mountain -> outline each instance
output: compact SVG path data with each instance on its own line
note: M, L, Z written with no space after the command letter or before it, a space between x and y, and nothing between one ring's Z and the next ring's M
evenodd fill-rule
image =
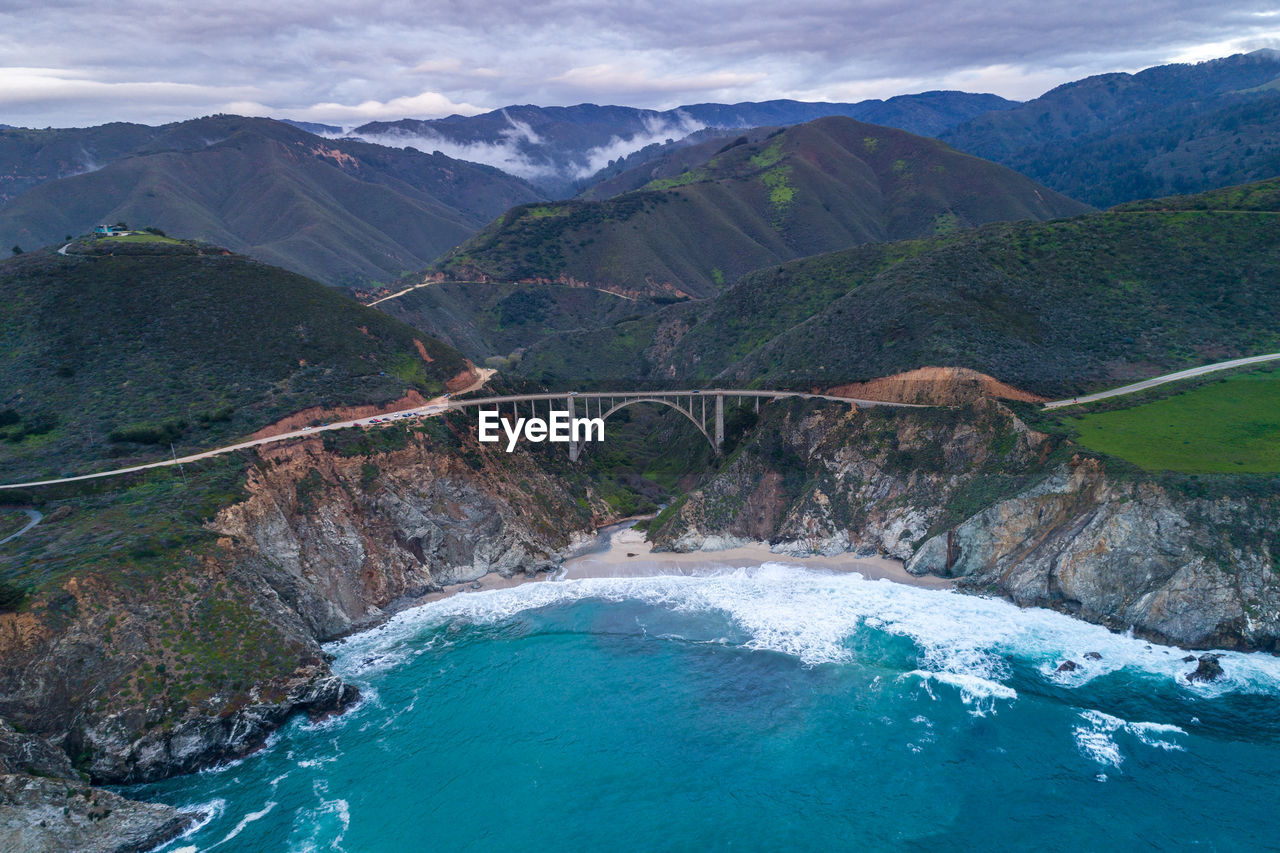
M7 332L0 354L0 481L121 466L129 459L167 454L172 441L181 451L228 442L304 408L390 402L412 391L433 395L470 367L456 351L313 280L214 247L148 236L94 240L73 245L66 255L33 251L0 263L0 326Z
M1207 362L1280 350L1280 183L1279 179L1190 197L1155 200L1062 221L1002 223L928 240L869 245L773 266L751 273L710 302L673 305L656 314L607 329L548 337L525 353L518 370L546 384L619 382L748 384L766 387L829 387L935 365L971 368L1033 393L1060 397Z
M702 165L606 201L572 201L516 207L441 260L437 268L453 279L540 280L584 283L630 295L709 296L750 270L798 257L864 243L924 236L1000 220L1053 218L1083 213L1088 207L1044 188L1007 169L955 151L937 141L843 117L832 117L781 130L759 142L725 146Z
M610 326L652 313L670 301L628 298L593 288L546 285L529 286L508 283L444 282L421 288L378 305L378 309L459 350L469 358L506 372L513 361L518 361L524 348L545 337Z
M816 103L785 100L730 105L710 103L687 105L664 111L587 104L565 107L514 105L475 116L455 115L440 119L368 123L351 131L352 136L387 145L410 145L425 150L440 150L456 157L490 164L525 178L553 197L570 197L590 184L592 176L627 154L654 143L674 142L702 129L738 129L799 124L827 116L845 116L932 136L977 115L1017 105L996 95L937 91L855 103Z
M10 174L12 195L0 211L0 243L30 248L61 242L67 234L85 234L98 223L124 221L222 245L332 284L355 286L392 280L407 271L421 268L512 205L538 199L541 195L521 180L490 167L406 149L392 149L352 140L327 140L270 119L219 116L155 128L138 125L110 125L84 130L0 131L0 166Z
M587 200L601 200L642 188L653 181L674 178L705 163L728 146L760 141L773 134L779 128L767 126L747 129L708 128L672 142L654 143L617 160L588 179L588 186L576 197Z
M1134 74L1105 74L1066 84L1010 110L978 116L940 136L958 149L1004 164L1063 193L1098 206L1173 193L1196 192L1280 175L1280 51L1261 50L1202 63L1159 66Z

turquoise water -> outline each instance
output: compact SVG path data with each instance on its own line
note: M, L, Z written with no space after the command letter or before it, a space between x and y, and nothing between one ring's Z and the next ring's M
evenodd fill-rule
M322 724L292 723L260 753L225 768L130 790L130 794L201 810L212 817L165 850L966 850L1276 850L1275 794L1280 775L1280 658L1226 654L1223 682L1189 686L1182 652L1118 635L1058 614L980 598L773 564L713 576L597 579L526 584L514 589L461 595L400 615L382 628L333 645L338 673L360 685L367 699L349 714ZM1068 657L1082 666L1069 674L1055 671Z

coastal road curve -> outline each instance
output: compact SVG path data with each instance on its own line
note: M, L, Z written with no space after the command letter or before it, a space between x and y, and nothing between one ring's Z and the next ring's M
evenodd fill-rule
M193 462L263 445L307 437L317 433L356 427L366 427L409 417L434 416L446 411L485 405L564 399L570 392L542 393L486 397L461 400L438 397L423 405L367 417L336 422L242 442L186 456L89 474L0 485L0 490L78 482ZM581 399L604 399L629 396L680 397L708 396L749 397L818 399L862 406L884 406L904 408L930 408L926 405L891 402L800 392L727 389L700 389L644 392L581 392L572 396ZM1134 393L1167 383L1239 367L1280 360L1280 352L1211 364L1163 375L1107 391L1045 403L1043 409L1056 409ZM494 371L484 371L476 383L457 393L467 393L483 386Z
M436 416L446 411L478 406L546 400L564 400L570 392L556 392L454 400L438 397L423 405L381 414L326 424L241 442L189 455L89 474L5 484L0 484L0 490L61 484L85 481L194 462L268 444L313 436L318 433L356 427L367 427L406 418ZM654 391L645 396L714 396L722 393L727 396L819 399L871 406L889 406L915 408L925 407L915 404L893 403L787 391L765 391L726 389L707 389L694 391ZM637 392L584 392L573 396L580 398L602 398L635 396ZM457 393L478 390L495 371L485 370L474 385Z
M1088 403L1104 399L1131 394L1164 384L1233 368L1280 360L1280 352L1215 363L1159 376L1110 390L1068 399L1053 401L1044 404L1043 408L1047 410Z

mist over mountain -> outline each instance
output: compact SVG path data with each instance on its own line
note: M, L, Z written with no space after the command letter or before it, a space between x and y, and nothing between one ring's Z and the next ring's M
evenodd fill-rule
M579 200L517 207L442 259L437 268L456 280L574 281L634 295L708 296L752 269L792 258L865 243L944 233L993 221L1054 218L1086 212L1087 206L1047 189L1014 172L954 150L936 140L835 115L777 131L755 142L729 143L703 153L710 159L670 177L652 181L639 190L598 202Z
M844 116L933 136L976 115L1016 107L1016 103L994 95L936 91L854 103L814 103L784 100L729 105L712 103L687 105L664 111L587 104L565 107L515 105L475 116L455 115L440 119L367 123L349 132L351 136L386 145L415 147L424 150L437 150L454 157L492 165L526 179L554 197L570 197L590 183L589 179L618 159L654 143L673 142L708 128L737 129L798 124L828 116Z

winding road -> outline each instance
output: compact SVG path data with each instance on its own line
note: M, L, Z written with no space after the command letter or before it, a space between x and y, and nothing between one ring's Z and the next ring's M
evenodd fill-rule
M556 392L484 397L460 400L442 396L412 408L321 425L246 441L185 456L89 474L0 485L0 490L32 487L93 480L151 469L185 464L264 445L308 437L319 433L357 427L368 427L403 419L435 416L447 411L477 406L564 399L570 396L579 399L606 399L611 397L634 396L637 392ZM1280 360L1280 352L1211 364L1163 375L1107 391L1045 403L1043 409L1056 409L1134 393L1167 383L1239 367ZM661 396L714 396L818 399L862 406L885 406L901 408L930 408L925 405L852 398L800 392L728 389L699 389L651 392ZM474 384L457 393L466 393L481 388L495 371L485 369ZM34 522L15 536L34 526Z
M1078 397L1044 403L1045 410L1094 402L1100 400L1134 393L1168 383L1233 368L1280 360L1280 353L1243 358L1211 364L1167 374L1116 388L1111 390Z
M28 516L29 521L25 526L12 534L0 540L0 545L8 542L24 534L37 525L43 518L43 514L36 510L27 508L16 508Z

